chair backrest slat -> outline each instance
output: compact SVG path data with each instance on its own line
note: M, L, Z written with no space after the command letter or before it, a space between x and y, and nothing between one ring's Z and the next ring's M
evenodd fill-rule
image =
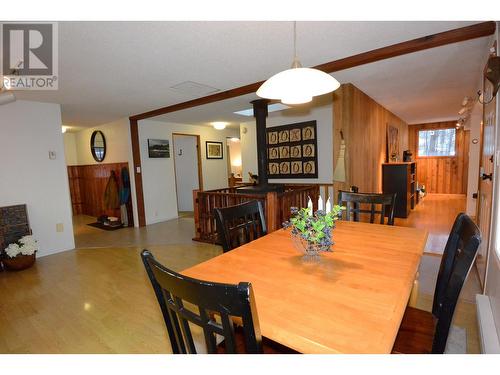
M186 312L181 299L177 297L174 297L174 301L180 321L180 326L184 340L186 343L187 349L190 354L196 354L196 350L194 342L189 325L188 321L185 317Z
M224 252L226 252L260 237L267 234L267 230L262 203L256 200L252 200L238 205L221 208L214 208L214 214L217 224L217 232Z
M380 214L380 223L383 224L387 215L387 225L394 225L394 209L396 197L396 194L361 193L345 191L339 191L338 200L338 204L346 207L345 214L345 219L348 220L359 221L362 213L370 215L369 223L374 223L376 214ZM362 208L369 203L370 207L369 209ZM377 210L375 205L380 205L381 209Z
M199 311L203 324L203 331L208 354L209 353L214 353L217 351L216 342L215 336L213 328L210 323L210 318L207 310L199 306Z
M229 318L228 314L223 313L221 316L222 325L224 329L225 345L225 350L227 354L232 354L237 353L236 348L236 346L234 334L234 329L232 320Z
M175 355L174 345L178 348L178 352L183 354L187 353L186 346L184 341L182 337L182 332L177 315L175 313L174 309L168 308L168 305L172 306L172 298L170 293L164 290L163 297L164 295L163 303L165 304L167 312L167 319L164 315L165 320L169 320L170 324L173 325L173 333L170 340L174 342L172 345L172 349Z
M456 218L446 245L441 262L435 290L432 312L437 321L432 350L433 353L444 353L449 332L455 309L460 293L475 260L481 240L480 230L472 220L465 213L460 213Z
M204 337L200 342L205 344L208 353L218 353L215 334L224 336L224 353L237 353L237 348L232 318L237 318L244 322L242 329L247 351L253 353L262 353L262 341L251 283L242 282L237 285L216 283L189 278L169 269L158 263L149 251L145 250L140 254L159 303L164 319L174 354L183 353L197 353L191 325L197 325L202 329ZM220 322L216 321L216 316L220 316ZM194 305L191 310L188 305Z

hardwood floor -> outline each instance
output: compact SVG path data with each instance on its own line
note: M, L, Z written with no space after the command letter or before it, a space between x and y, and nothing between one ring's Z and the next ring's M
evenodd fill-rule
M0 272L0 288L2 296L0 307L0 353L171 353L170 346L155 296L146 275L139 255L142 248L133 247L125 248L116 247L103 249L78 249L40 258L33 268L20 272ZM218 255L221 250L211 246L196 247L181 245L148 246L161 262L176 270L180 270Z
M442 254L449 234L454 221L459 212L465 212L466 204L466 199L465 195L459 194L427 194L411 212L408 218L404 219L400 218L395 218L395 225L426 229L429 233L428 241L426 247L425 253Z
M73 219L76 248L126 247L133 246L160 245L176 244L193 245L202 244L191 240L195 236L195 231L192 217L183 214L180 218L139 228L131 227L124 228L114 231L106 231L85 225L96 221L94 217L83 215L74 216Z

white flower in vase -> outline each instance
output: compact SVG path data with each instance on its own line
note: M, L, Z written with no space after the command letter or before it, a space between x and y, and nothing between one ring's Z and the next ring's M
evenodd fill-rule
M21 252L20 247L17 243L12 243L8 245L9 246L5 249L5 253L11 258L13 258L15 257Z
M22 255L33 255L37 250L38 252L38 246L37 242L32 235L28 235L23 237L19 240L20 245L21 243L20 251Z
M5 249L5 253L6 253L8 257L13 258L20 254L23 255L32 255L38 250L38 246L37 242L32 235L24 236L16 242L11 244Z

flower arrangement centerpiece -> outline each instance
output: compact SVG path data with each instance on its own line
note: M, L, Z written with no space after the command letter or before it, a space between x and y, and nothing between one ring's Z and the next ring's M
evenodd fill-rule
M315 256L322 252L331 252L334 243L332 239L332 231L335 226L335 221L339 219L339 214L346 208L335 204L332 208L328 199L325 210L323 210L322 202L320 196L318 204L318 210L314 213L311 200L309 199L308 207L299 209L295 207L290 208L292 216L289 221L284 223L284 229L291 229L291 233L295 246L307 256Z
M33 265L35 261L36 252L39 248L37 242L32 235L26 235L17 241L8 245L4 250L5 254L4 259L3 257L2 262L7 269L14 270L19 270L27 268Z

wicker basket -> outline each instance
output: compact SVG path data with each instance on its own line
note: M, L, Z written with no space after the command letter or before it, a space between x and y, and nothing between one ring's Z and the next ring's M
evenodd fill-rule
M4 256L2 260L1 260L5 268L6 269L12 271L17 271L29 268L35 263L36 255L34 254L32 255L18 255L13 258L7 257L9 256Z

